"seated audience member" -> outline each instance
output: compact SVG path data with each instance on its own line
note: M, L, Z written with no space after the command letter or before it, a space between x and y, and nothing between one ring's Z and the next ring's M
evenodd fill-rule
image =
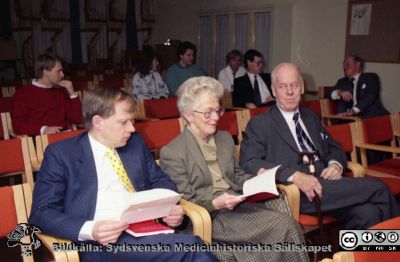
M331 215L343 223L346 229L365 229L384 220L400 215L399 207L387 187L381 181L373 179L342 177L347 161L345 153L337 142L333 140L323 127L319 119L313 112L306 108L299 108L299 103L304 90L304 83L300 71L296 65L283 62L272 71L272 89L277 103L267 112L252 118L247 126L240 150L240 165L247 172L254 174L261 168L270 168L279 164L282 165L277 173L277 182L282 183L295 183L301 192L301 198L300 209L302 213L315 214L316 210L314 199L317 194L321 201L321 211L325 214ZM316 171L316 177L308 175L309 165L299 160L299 152L315 152L317 156L315 165Z
M243 172L234 158L235 147L231 135L224 131L217 131L216 126L225 109L219 105L224 91L222 85L215 79L208 77L194 77L184 82L177 91L178 100L177 104L180 112L188 124L184 131L170 143L161 149L161 167L171 178L177 186L179 192L184 194L184 198L194 202L206 208L212 216L212 240L218 243L265 244L273 244L287 242L297 244L304 243L302 231L297 223L292 219L291 215L267 208L264 203L246 202L242 194L242 187L244 182L253 176ZM252 251L242 252L219 251L215 253L221 261L308 261L307 253L301 252L256 252Z
M133 76L132 85L132 93L135 98L141 100L148 99L152 99L167 98L169 94L169 91L161 76L158 71L159 63L155 53L151 48L144 49L140 58L138 66L138 72Z
M80 124L82 121L82 114L81 103L77 93L74 90L72 82L67 80L63 80L64 76L62 63L60 58L51 54L42 54L35 60L35 78L30 85L17 89L14 98L12 115L12 123L14 131L18 134L26 134L32 136L43 134L48 134L57 133L63 130L71 129L73 124Z
M380 98L380 83L378 75L374 73L363 73L364 65L364 61L361 57L353 55L346 58L343 65L344 73L345 77L339 79L332 89L325 97L335 100L339 100L338 107L338 113L344 116L356 115L365 118L366 118L391 114L384 108Z
M177 49L178 62L169 67L165 75L165 82L170 92L170 96L174 96L179 86L186 80L192 77L199 76L203 76L204 74L200 67L195 64L193 64L195 59L196 47L190 42L185 41L180 44Z
M124 231L129 227L127 223L120 221L120 215L125 205L123 200L134 192L158 188L177 189L174 184L167 175L160 170L146 147L142 137L136 133L133 124L135 102L131 96L120 89L109 87L100 87L86 93L83 103L84 124L89 131L71 139L49 145L46 150L43 163L39 172L33 194L33 205L29 223L40 227L43 233L71 240L79 244L92 244L99 245L118 244L163 246L170 245L171 251L162 251L134 252L113 252L104 246L100 252L79 252L81 261L215 261L215 257L209 252L174 252L174 243L193 244L202 244L200 237L181 234L164 234L140 237L134 237ZM183 213L181 207L176 205L168 216L161 219L170 226L175 228L182 223Z
M261 53L253 49L249 49L244 55L244 65L247 71L247 74L234 80L233 102L234 106L239 107L255 108L264 105L269 105L273 104L275 100L272 96L271 87L271 83L270 74L264 73L260 73L263 66L263 58Z
M241 66L242 60L242 55L240 51L235 49L229 52L226 56L226 62L227 66L221 70L220 71L218 76L218 80L223 86L225 90L225 91L232 92L233 90L234 83L234 79L242 76L246 74L246 70Z

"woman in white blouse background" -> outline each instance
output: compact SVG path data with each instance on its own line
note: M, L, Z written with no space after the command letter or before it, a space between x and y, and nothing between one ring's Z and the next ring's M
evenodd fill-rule
M138 70L133 77L132 84L132 94L137 100L152 99L167 98L169 94L169 91L161 76L158 71L159 63L155 53L152 49L143 50L143 55L139 58Z

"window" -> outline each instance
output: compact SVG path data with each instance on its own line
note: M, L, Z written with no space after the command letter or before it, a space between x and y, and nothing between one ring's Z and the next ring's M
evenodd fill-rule
M238 12L212 14L204 14L199 16L199 34L198 63L202 68L206 74L213 77L217 77L219 71L226 66L225 59L226 54L232 49L237 49L244 53L249 49L253 48L259 51L263 54L265 63L264 67L268 69L270 43L271 19L271 11L246 12L240 11Z

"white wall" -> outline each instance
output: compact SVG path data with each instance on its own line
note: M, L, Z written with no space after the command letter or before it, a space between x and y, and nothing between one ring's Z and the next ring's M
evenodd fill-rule
M222 10L245 9L257 7L272 8L273 14L272 45L270 67L284 61L291 61L299 65L305 75L308 90L316 90L319 85L334 85L337 79L343 76L342 63L344 58L347 10L347 0L250 0L246 1L238 0L205 0L201 1L193 0L154 0L155 6L156 24L154 32L153 43L162 43L168 38L188 40L197 43L197 18L199 13L206 10ZM366 63L366 71L376 72L380 76L382 87L381 94L384 105L392 112L400 112L400 104L397 100L400 96L400 64Z

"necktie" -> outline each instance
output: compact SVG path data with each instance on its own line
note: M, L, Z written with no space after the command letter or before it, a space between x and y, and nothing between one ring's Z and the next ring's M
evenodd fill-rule
M302 151L310 151L309 148L313 151L317 151L315 147L305 132L302 128L299 121L299 112L295 112L293 116L293 119L295 123L296 131L296 135Z
M260 106L262 104L261 97L261 96L258 83L257 77L255 74L254 79L254 99L257 106Z
M121 161L118 157L116 152L114 149L108 148L107 147L106 154L107 158L111 161L111 164L115 172L123 184L126 189L130 192L135 192L135 190L129 178Z
M351 92L353 96L353 105L354 107L357 103L356 94L357 90L355 84L355 79L353 76L350 80L351 84Z

